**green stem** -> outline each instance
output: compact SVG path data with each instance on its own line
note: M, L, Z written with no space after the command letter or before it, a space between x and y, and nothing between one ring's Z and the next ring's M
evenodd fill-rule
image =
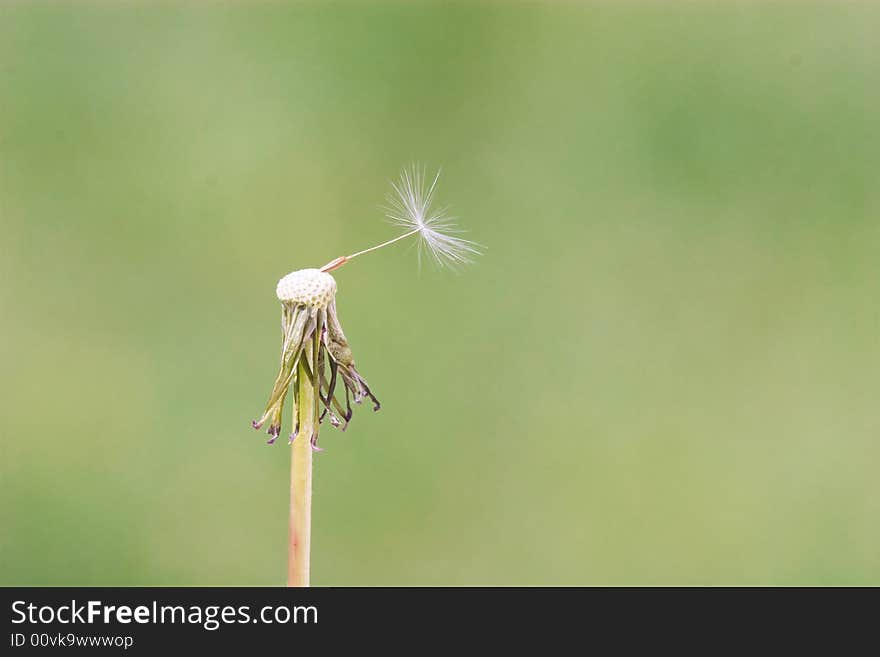
M307 373L305 356L299 360L296 383L298 396L295 412L298 418L298 434L291 447L291 480L288 569L288 587L307 587L310 582L310 548L311 526L312 472L312 455L311 437L316 430L317 402L314 386ZM310 350L306 346L306 354Z

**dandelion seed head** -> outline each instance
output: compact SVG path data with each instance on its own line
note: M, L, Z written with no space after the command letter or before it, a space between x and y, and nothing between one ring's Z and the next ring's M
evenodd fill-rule
M301 304L322 309L326 309L335 296L337 289L336 281L331 275L316 269L302 269L288 274L279 280L276 290L276 295L280 301L285 302Z
M428 185L424 167L413 165L409 168L403 170L398 181L392 183L393 192L388 195L387 200L386 215L393 224L409 232L418 231L420 239L420 260L422 250L427 251L438 265L454 269L472 262L474 258L482 253L480 244L458 236L462 231L444 206L434 211L431 206L439 177L439 170Z

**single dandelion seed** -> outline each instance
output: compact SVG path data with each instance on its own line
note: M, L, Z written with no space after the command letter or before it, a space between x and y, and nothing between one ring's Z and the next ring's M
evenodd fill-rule
M378 250L411 236L419 235L419 263L425 250L439 266L455 269L472 262L475 257L482 254L482 245L458 236L463 232L445 206L435 211L431 207L440 174L439 169L428 186L424 167L416 164L402 171L398 180L392 183L392 190L387 197L386 216L392 224L405 230L403 234L382 243L347 256L338 257L322 267L320 271L327 272L335 270L358 256Z
M280 367L263 413L252 425L257 430L267 425L268 443L274 444L281 432L282 415L289 396L294 426L287 442L292 445L288 582L292 586L309 586L312 471L313 452L322 450L318 446L318 427L325 421L344 432L352 417L351 401L360 404L368 398L377 412L381 406L367 382L356 369L352 352L339 320L336 307L337 282L329 273L358 256L377 250L411 236L420 235L420 252L425 249L439 265L454 268L470 262L481 253L480 245L457 236L460 230L444 209L433 211L431 206L440 172L427 186L424 168L414 166L402 173L388 198L387 217L396 225L406 230L403 234L370 248L335 259L320 269L302 269L286 275L277 282L276 294L281 304L281 343Z

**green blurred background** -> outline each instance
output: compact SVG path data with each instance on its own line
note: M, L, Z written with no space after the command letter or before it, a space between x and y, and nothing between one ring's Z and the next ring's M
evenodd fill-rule
M578 5L569 3L93 4L13 2L0 7L0 477L0 583L45 585L284 584L287 534L288 448L250 430L275 377L279 344L276 279L395 235L378 210L391 180L412 159L444 170L439 195L488 251L462 275L417 267L415 252L399 245L338 271L338 307L359 365L384 404L378 415L361 407L345 435L325 427L315 472L312 580L317 585L602 584L880 584L880 332L878 250L880 246L880 7L845 3Z

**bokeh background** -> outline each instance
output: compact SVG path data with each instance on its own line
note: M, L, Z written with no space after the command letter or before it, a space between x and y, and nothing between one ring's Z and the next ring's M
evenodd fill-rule
M0 7L0 557L0 583L45 585L284 584L289 450L250 430L275 377L279 339L275 282L287 271L324 262L395 235L378 210L391 180L412 159L444 170L439 193L487 254L461 275L417 267L414 250L399 245L338 271L340 314L360 367L384 403L380 414L360 409L345 435L325 427L315 472L312 582L319 585L642 584L880 584L880 316L878 312L880 229L880 7L853 3L277 3L9 3Z

